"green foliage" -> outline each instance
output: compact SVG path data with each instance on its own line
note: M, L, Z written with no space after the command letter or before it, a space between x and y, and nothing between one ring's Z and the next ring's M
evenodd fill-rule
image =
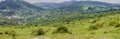
M37 28L39 29L34 30L32 34L37 35L44 35L45 33L45 31L41 28Z
M119 28L120 24L119 26L120 22L119 23L120 19L120 16L119 18L120 14L114 14L116 15L112 15L96 18L90 19L92 18L88 19L80 20L69 21L71 22L66 21L59 23L59 22L55 24L50 24L46 26L41 26L40 28L40 25L36 26L38 25L34 26L36 25L22 26L8 26L10 27L6 26L2 27L1 25L0 30L0 32L4 32L7 28L9 30L14 29L17 35L16 37L16 35L14 36L15 35L11 36L15 39L17 38L18 39L29 39L25 37L38 38L33 36L40 36L40 38L44 37L46 37L44 38L49 37L52 39L64 39L69 38L67 39L71 38L78 39L84 38L82 39L86 38L84 39L94 39L92 38L96 39L100 39L98 38L103 39L104 37L106 38L115 39L119 39L120 37L119 38L120 30L120 26ZM3 35L0 35L0 38L3 38L8 37L6 38L11 38L6 36L6 35L2 34ZM45 30L49 30L50 31L45 31ZM1 36L5 36L5 37L3 37ZM31 34L32 32L32 36Z
M105 9L105 10L109 8L105 7L98 7L89 5L85 5L81 7L79 6L64 7L60 9L54 10L48 10L42 11L42 7L41 10L39 7L35 7L35 6L30 4L26 2L21 3L21 2L19 3L17 2L11 4L15 5L19 5L23 7L19 8L18 6L18 8L15 6L9 5L9 3L12 3L8 1L6 5L5 5L6 7L5 8L9 7L10 8L14 8L12 9L8 9L0 10L0 38L5 39L3 38L7 39L11 38L12 39L26 39L24 38L28 39L32 39L32 37L37 36L41 36L40 37L39 39L42 39L42 37L48 38L49 37L51 37L51 39L82 39L80 38L87 39L104 39L104 37L112 39L120 39L120 10L111 10L99 12L100 9L100 11ZM9 26L11 25L16 25L18 26ZM43 28L38 28L41 26ZM19 27L18 23L19 24L21 25ZM4 25L3 28L1 25ZM3 3L6 2L5 0ZM37 39L36 37L34 38ZM3 5L2 3L1 5ZM32 36L31 34L32 32ZM46 37L47 35L48 37ZM6 6L7 5L9 6ZM69 9L70 8L72 9ZM85 13L86 12L88 13ZM48 31L45 31L46 30ZM67 34L68 33L70 34Z
M80 13L74 12L68 13L64 12L52 13L46 15L40 16L38 14L37 18L41 17L41 19L36 19L36 17L34 17L30 19L27 21L25 22L29 22L27 23L32 25L36 24L45 25L54 24L58 24L62 22L67 23L71 22L72 21L82 20L85 19L98 18L107 16L116 14L120 14L120 10L111 10L107 11L99 12L85 13ZM98 20L93 20L92 22L94 23L94 22ZM34 19L34 20L33 21L33 19Z
M11 29L6 31L3 33L13 36L17 35L16 34L16 33L14 29Z
M68 33L73 34L66 28L68 27L60 26L62 27L58 27L56 31L53 32L53 34L58 33Z
M0 35L4 34L2 33L4 32L0 32Z
M98 20L91 25L90 26L89 30L96 30L103 27L112 27L119 28L120 26L120 21L119 23L120 19L119 15L112 15L110 16L99 18L99 20Z
M90 26L90 29L88 30L96 30L101 27L98 26Z

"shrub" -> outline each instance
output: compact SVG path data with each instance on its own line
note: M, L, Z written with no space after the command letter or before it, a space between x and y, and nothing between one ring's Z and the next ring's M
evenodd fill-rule
M36 27L39 25L34 25Z
M32 34L37 35L44 35L45 33L45 31L41 28L37 28L39 29L34 30Z
M0 32L0 36L1 35L4 33Z
M104 26L102 25L104 24L93 24L95 25L90 25L89 30L96 30Z
M104 30L104 34L107 34L109 32L105 31Z
M114 26L117 28L120 27L120 24L118 24Z
M16 34L15 30L11 29L5 32L5 34L7 34L11 36L12 36L13 39L16 39Z
M4 33L10 35L12 36L17 34L16 33L13 29L12 29L9 30Z
M89 30L97 30L99 28L96 26L90 26Z
M59 27L58 27L56 31L53 32L53 34L58 33L68 33L72 34L73 33L69 32L67 28L63 26Z

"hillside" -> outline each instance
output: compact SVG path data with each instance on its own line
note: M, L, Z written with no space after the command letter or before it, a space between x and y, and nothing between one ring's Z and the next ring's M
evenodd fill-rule
M35 6L25 1L21 0L8 0L0 2L0 10L7 9L28 9L26 8L31 9L42 9L42 8Z
M120 9L120 5L118 5L114 7L119 7Z
M61 12L65 12L69 13L74 12L82 13L86 13L99 12L109 10L113 8L111 8L102 6L90 5L89 4L87 5L88 4L80 6L79 5L77 6L69 6L57 8L54 10L52 11Z
M40 5L42 6L37 6L27 2L23 0L8 0L0 2L0 17L1 19L5 19L10 21L14 21L16 23L14 24L27 25L32 25L32 24L36 25L34 24L39 25L43 25L43 24L45 25L55 23L55 21L53 20L61 19L57 21L61 22L63 21L62 19L66 16L71 16L75 14L82 14L84 15L85 12L86 14L89 13L96 13L112 10L117 8L112 7L115 5L113 4L100 2L92 1L71 1L65 2L58 4L60 3L48 3L50 4L46 3L45 5L50 8L52 7L56 7L57 8L49 9L43 8L44 6ZM78 19L85 19L84 18L84 16L80 18ZM76 19L77 19L79 18L75 18ZM44 3L42 4L44 5ZM79 15L81 16L83 15ZM50 5L52 6L49 6ZM60 7L57 7L58 6Z
M71 38L76 39L82 39L80 38L85 39L105 39L103 38L112 39L119 39L120 37L119 38L120 34L119 36L120 32L119 33L120 29L119 31L120 27L120 21L119 23L120 19L120 14L116 14L120 12L109 12L111 13L115 13L113 14L102 17L92 18L80 20L75 20L68 23L67 22L61 23L52 24L45 26L36 26L38 25L32 26L33 25L25 26L10 26L12 27L4 26L0 26L0 33L1 33L0 36L0 38L5 39L11 38L12 39L12 38L21 39L35 39L42 38L40 39L44 38L47 39L45 38L52 39L67 39ZM60 26L65 26L66 28L63 27L61 29ZM40 33L36 35L37 32L38 32ZM3 34L4 33L5 31L5 34ZM37 31L38 30L40 31ZM57 33L54 33L55 32Z
M33 5L25 1L21 0L8 0L0 2L0 14L2 14L4 16L14 16L18 15L20 17L26 15L30 16L28 15L33 14L35 14L32 12L41 12L43 9L39 7Z
M66 1L68 2L56 3L35 3L35 5L44 7L45 9L45 7L49 9L50 8L57 8L67 6L77 6L88 5L92 5L99 6L112 7L116 5L114 4L108 3L95 1Z
M104 11L112 9L119 9L119 7L114 7L118 4L105 3L105 2L91 1L66 1L68 2L56 3L35 3L36 6L42 6L40 7L47 9L51 9L48 11L54 12L52 13L58 12L72 13L71 12L73 13L76 12L81 13L85 13L98 12Z
M120 39L120 9L118 4L112 4L103 2L93 1L69 1L61 3L40 3L32 4L24 0L5 0L0 2L0 39ZM35 1L37 0L33 0Z
M45 10L42 8L41 7L35 6L34 5L23 0L5 0L5 1L2 1L0 2L0 17L1 19L5 19L10 21L14 21L16 24L23 23L24 20L30 18L40 14L42 13L43 10ZM19 22L19 21L21 21L21 22ZM18 21L18 20L20 20ZM19 23L18 23L19 22Z

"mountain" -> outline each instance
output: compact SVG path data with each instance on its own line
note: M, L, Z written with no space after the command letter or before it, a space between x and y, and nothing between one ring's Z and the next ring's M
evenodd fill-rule
M45 7L46 8L55 8L67 6L77 6L90 5L100 6L113 7L115 5L113 4L103 2L93 1L66 1L68 2L58 3L35 3L35 5ZM49 7L49 6L50 6L51 7Z
M120 9L120 5L118 5L114 7L119 7Z
M93 13L96 14L96 13L108 10L113 9L112 7L115 5L107 3L92 1L72 1L60 3L45 3L47 4L43 3L43 5L45 4L46 6L46 7L35 5L34 5L23 0L6 0L1 2L0 3L0 19L4 19L8 21L9 22L15 23L16 24L27 25L27 24L29 25L34 24L38 24L45 25L54 23L66 21L66 20L68 21L72 21L74 19L80 20L81 19L86 19L83 17L87 16L88 16L88 17L89 18L94 18L93 17L93 16L91 17L92 16L89 14ZM70 15L70 18L66 19L65 18L65 17L69 17ZM89 17L89 16L87 15L90 15L91 16ZM85 13L87 14L82 14ZM86 16L83 16L84 15ZM54 21L55 20L57 21Z
M113 9L119 9L117 7L113 7L117 5L115 4L107 3L103 2L93 1L66 1L68 2L56 3L35 3L36 6L40 6L44 8L45 9L51 9L53 13L54 12L65 12L69 13L74 12L84 13L93 12L99 12L108 10Z
M17 23L21 23L26 21L26 19L31 19L29 18L39 15L43 15L41 14L44 9L40 7L36 6L34 6L34 5L23 0L4 0L6 1L1 1L0 4L0 19L5 19L11 22L13 21L13 22ZM19 21L18 22L18 20L19 20Z
M81 6L68 6L57 8L54 9L54 11L61 12L69 12L67 13L74 12L82 13L95 12L99 12L109 10L113 8L103 6L99 6L91 5L83 5Z
M46 7L42 6L44 5L38 7L37 5L34 5L22 0L6 0L1 2L0 3L0 39L48 39L46 38L51 39L83 39L120 39L120 9L118 9L119 5L110 4L106 3L98 2L97 3L93 1L82 1L78 2L76 1L68 2L64 2L61 4L57 3L55 4L53 3L46 4ZM48 5L50 4L50 6Z
M34 9L42 9L42 8L35 6L25 1L21 0L8 0L0 2L0 10L3 9L25 9L29 8Z
M14 17L18 16L16 17L27 16L33 14L34 15L33 11L34 12L38 12L38 13L42 11L43 10L45 10L43 8L36 6L34 6L34 5L22 0L6 0L1 2L0 3L0 12L1 16L0 17L5 16L10 16Z
M43 8L48 9L57 8L61 6L61 4L59 3L36 3L33 5L39 6Z
M120 5L120 3L115 3L116 5Z

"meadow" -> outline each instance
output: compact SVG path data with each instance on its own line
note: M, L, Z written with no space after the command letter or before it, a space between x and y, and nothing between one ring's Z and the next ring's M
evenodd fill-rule
M41 25L33 26L9 26L3 25L5 26L0 26L0 39L120 39L120 34L119 36L120 32L120 21L119 23L120 19L120 14L114 14L116 15L111 15L103 17L91 19L87 19L75 21L72 21L68 23L60 23L56 25L57 24L53 24L45 26L39 26Z

